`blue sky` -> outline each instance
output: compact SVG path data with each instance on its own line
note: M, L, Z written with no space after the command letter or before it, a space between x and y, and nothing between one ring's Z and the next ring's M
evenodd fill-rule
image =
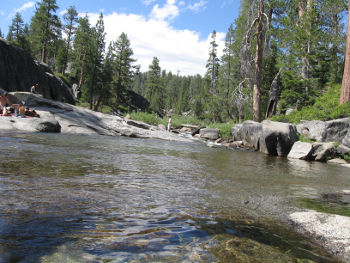
M61 17L69 6L74 5L80 14L87 14L93 26L96 22L99 12L103 11L107 38L107 42L117 39L121 32L125 32L129 37L134 53L134 57L141 66L141 71L146 71L154 56L159 57L161 68L174 73L178 71L182 74L204 74L206 61L208 57L210 34L214 29L218 32L217 37L219 54L223 47L224 36L228 28L238 15L239 4L240 0L114 0L56 0L59 7L58 13ZM25 22L29 22L35 11L35 1L25 0L1 0L0 13L0 28L5 35L16 11L20 12Z

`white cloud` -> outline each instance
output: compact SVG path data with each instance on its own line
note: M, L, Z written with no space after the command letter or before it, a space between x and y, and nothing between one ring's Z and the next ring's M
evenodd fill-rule
M5 12L2 10L0 10L0 14L1 16L5 15Z
M67 14L68 10L67 12L67 9L65 9L60 12L59 13L60 16L65 16L63 15Z
M209 51L210 35L205 40L201 40L198 32L187 30L179 30L172 27L167 21L154 19L148 19L143 16L132 14L121 14L114 12L104 16L105 29L106 33L106 42L115 41L119 37L122 32L125 32L130 40L132 48L134 52L134 57L141 66L141 71L148 71L148 68L152 61L153 57L157 57L160 61L161 68L174 73L178 71L183 75L193 75L198 73L203 75L206 71L205 67ZM219 56L223 46L225 34L218 32L217 37ZM96 24L99 14L89 14L90 22L93 26Z
M142 0L142 3L147 6L148 6L155 2L157 0Z
M35 6L35 2L31 1L29 2L28 2L24 4L19 8L14 11L16 12L22 12L26 10Z
M224 0L221 5L221 6L219 7L224 8L228 5L230 5L235 1L233 0Z
M180 11L177 5L176 4L176 0L167 0L166 4L162 7L158 7L160 6L157 4L153 7L151 14L150 13L151 18L159 20L169 20L173 19L178 16Z
M201 0L200 1L193 4L191 4L186 8L197 13L206 8L207 1Z

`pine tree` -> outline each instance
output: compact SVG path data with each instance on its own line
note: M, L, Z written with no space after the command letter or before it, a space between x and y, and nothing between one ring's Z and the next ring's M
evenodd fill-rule
M105 36L104 27L103 14L101 13L98 20L93 32L93 43L92 52L93 62L92 79L90 85L90 110L93 106L93 101L95 94L99 97L103 91L101 83L103 82L102 75L103 69L103 65L105 46ZM97 90L94 88L97 87Z
M82 90L83 85L85 85L87 75L90 71L91 65L91 55L90 57L91 52L92 40L91 35L93 34L93 30L90 26L87 16L78 19L78 26L76 31L76 35L73 44L74 48L73 57L74 57L72 67L72 71L71 73L73 77L77 79L78 83L78 90Z
M223 51L223 55L221 59L221 64L219 72L219 89L221 105L223 105L226 117L233 119L233 115L232 113L230 99L230 95L232 92L234 83L233 79L234 79L235 70L234 68L235 62L233 46L235 34L234 32L233 25L230 26L226 35L225 42L225 46Z
M150 108L154 111L160 113L161 113L164 108L164 103L163 90L161 84L161 69L159 65L159 61L157 57L153 57L152 63L149 67L148 75L146 83L146 97L148 100L150 104Z
M60 68L59 71L63 74L65 74L71 51L72 41L73 40L76 29L76 24L78 20L78 13L76 10L75 6L71 6L67 11L67 12L64 16L65 25L63 27L65 33L67 37L66 39L66 43L65 48L60 52L62 53L61 58Z
M39 57L41 62L46 63L48 62L48 54L51 48L56 48L54 45L56 40L60 39L61 33L61 24L59 18L55 14L58 7L55 0L41 0L36 8L35 14L32 18L30 27L31 35L31 39L33 51L35 57Z
M114 80L113 82L116 101L115 99L115 107L118 108L119 104L123 102L126 90L130 88L132 83L134 67L133 64L136 60L132 58L133 54L133 50L130 46L130 42L126 34L123 32L117 40L117 41L113 42L114 64Z
M24 34L24 22L19 12L16 12L11 24L9 27L8 35L7 36L7 40L12 44L18 45L20 39Z
M31 50L30 49L29 34L28 25L24 23L20 13L16 11L16 13L9 28L7 39L9 43L17 46L27 51Z
M217 55L217 48L218 44L216 42L216 31L214 30L211 35L211 39L209 53L209 58L206 66L207 70L206 75L206 80L208 87L209 85L208 96L209 96L208 101L209 110L211 114L212 118L212 119L215 123L218 120L219 116L219 108L217 94L218 85L219 71L219 59Z

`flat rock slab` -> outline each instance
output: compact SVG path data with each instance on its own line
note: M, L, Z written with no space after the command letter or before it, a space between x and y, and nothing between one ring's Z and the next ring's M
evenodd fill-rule
M47 132L58 133L61 131L61 127L57 120L52 118L27 118L15 117L1 116L0 119L0 126L2 130L22 131L27 132Z
M289 215L289 219L292 224L294 229L299 232L307 235L311 237L314 241L318 243L338 257L346 262L350 262L350 217L341 216L313 211L309 211L305 212L299 212L293 213Z

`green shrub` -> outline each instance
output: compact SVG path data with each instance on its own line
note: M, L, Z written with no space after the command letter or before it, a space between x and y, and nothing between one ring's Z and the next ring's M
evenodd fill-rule
M227 123L213 123L208 126L210 128L215 128L219 129L220 133L220 137L223 138L231 138L231 130L234 124L233 122L229 122Z
M56 72L55 71L55 75L60 78L64 81L66 85L71 86L72 86L72 84L69 78L69 77L66 76L60 73Z
M313 141L311 139L307 138L302 135L298 133L297 132L298 140L301 142L313 143Z
M295 123L300 123L301 120L327 120L341 118L350 116L350 102L346 103L342 105L339 105L340 93L340 85L332 85L323 95L316 99L315 103L311 106L307 106L298 111L297 110L293 111L288 115L284 115L276 116L272 117L271 120L284 122Z
M161 123L162 119L158 117L155 113L152 114L144 112L133 112L129 114L132 120L141 121L151 125L157 125Z
M350 163L350 151L347 153L345 153L341 155L342 159L343 159L349 163Z

